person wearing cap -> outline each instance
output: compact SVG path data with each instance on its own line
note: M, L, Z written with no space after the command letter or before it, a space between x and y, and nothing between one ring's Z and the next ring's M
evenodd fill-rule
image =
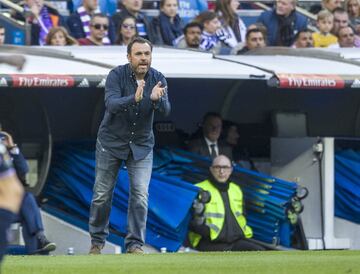
M253 235L252 229L247 223L244 213L244 200L242 191L240 186L230 180L233 169L230 159L224 155L219 155L213 159L212 165L209 169L210 173L208 179L197 184L201 189L209 192L211 197L209 202L205 204L205 209L203 213L205 220L202 224L195 222L190 222L188 239L191 247L201 251L244 251L265 250L265 248L253 241L249 240Z
M22 226L22 233L24 240L26 250L28 254L47 254L56 249L56 244L47 239L44 233L44 229L40 211L33 194L29 192L25 192L22 200L18 214L17 213L11 222L20 222ZM28 165L18 146L14 143L13 138L8 132L0 131L0 137L1 143L5 146L10 157L18 179L25 187L27 186L26 175L28 173L29 169Z

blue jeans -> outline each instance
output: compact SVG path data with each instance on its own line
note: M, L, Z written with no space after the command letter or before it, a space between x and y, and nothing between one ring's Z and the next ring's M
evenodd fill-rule
M127 234L125 238L125 248L128 249L133 246L142 246L145 242L145 236L148 206L148 189L152 170L153 154L152 150L144 159L135 161L130 153L128 159L124 160L116 158L110 154L107 150L103 148L99 141L96 142L96 169L95 184L93 190L93 196L90 209L89 228L92 244L103 245L109 233L109 219L112 202L113 194L121 164L125 161L127 168L130 181L128 207Z

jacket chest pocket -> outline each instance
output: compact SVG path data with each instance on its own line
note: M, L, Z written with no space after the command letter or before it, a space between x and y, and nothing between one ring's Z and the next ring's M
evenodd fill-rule
M135 86L135 90L132 84L130 83L128 83L124 89L121 90L123 90L123 94L121 94L122 97L126 97L136 93L136 88Z

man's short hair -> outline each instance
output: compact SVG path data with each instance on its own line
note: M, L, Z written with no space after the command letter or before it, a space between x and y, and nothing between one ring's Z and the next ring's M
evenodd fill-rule
M347 13L347 11L341 7L339 7L335 8L332 12L333 14L338 13L342 14L343 13Z
M317 21L323 20L329 18L333 19L334 17L334 16L330 11L326 10L322 10L318 13L317 17Z
M183 30L184 35L186 35L188 29L191 28L196 27L200 28L201 32L203 31L203 27L200 23L196 22L192 21L194 22L191 22L185 25L184 29Z
M5 26L1 24L0 25L0 29L5 29Z
M95 18L99 17L100 18L106 18L109 22L109 18L105 15L101 13L96 13L91 16L90 24L92 24L94 19Z
M204 115L202 123L203 126L210 118L220 118L218 119L222 120L222 118L220 114L216 112L208 112Z
M130 56L132 48L135 43L145 44L148 43L150 47L152 52L153 47L152 43L148 40L144 38L140 37L135 37L135 38L131 40L127 47L127 54L129 54Z
M251 29L259 29L263 34L265 40L267 37L267 28L264 24L259 22L256 22L254 23L250 25L249 24L248 30Z
M251 29L246 32L246 40L248 40L251 34L254 33L261 33L264 39L265 39L263 32L259 29L257 28L253 28L255 29Z
M294 41L297 41L302 33L311 33L312 35L313 31L309 29L304 29L299 31L298 31L295 36L294 39Z
M163 8L167 0L160 0L160 8ZM120 2L120 1L119 0L119 2ZM178 1L177 0L177 2L178 2Z
M349 28L353 31L353 32L355 36L355 28L354 30L353 26L349 25L341 27L340 27L337 34L337 37L340 38L340 34L341 30Z

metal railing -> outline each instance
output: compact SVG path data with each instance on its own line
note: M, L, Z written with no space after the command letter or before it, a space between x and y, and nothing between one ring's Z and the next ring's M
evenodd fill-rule
M29 25L26 21L25 19L25 22L20 22L16 20L11 17L5 17L7 18L6 20L10 21L12 25L17 26L21 26L21 28L25 33L25 43L26 45L30 45L31 43L31 25ZM29 15L31 13L25 11L24 8L17 4L12 1L6 0L0 0L0 3L3 7L3 5L7 7L13 12L17 12L23 14L25 17Z
M19 5L18 5L11 1L7 0L0 0L0 4L2 4L20 13L23 13L24 12L24 8L23 8Z

